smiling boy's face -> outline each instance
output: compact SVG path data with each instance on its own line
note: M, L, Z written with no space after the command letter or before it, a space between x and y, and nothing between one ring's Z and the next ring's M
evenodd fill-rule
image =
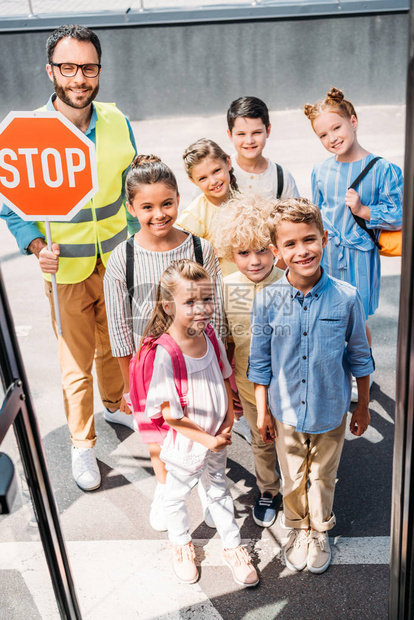
M328 238L328 232L324 230L323 235L315 223L299 223L283 220L277 224L277 234L276 247L272 244L270 247L275 256L283 259L289 271L287 275L289 282L296 288L305 293L309 291L317 283L321 276L321 269L320 265L322 258L323 250L326 246Z
M261 157L266 141L270 134L271 126L266 127L261 118L239 117L235 119L233 129L228 131L229 138L232 142L239 157L248 160L254 160Z

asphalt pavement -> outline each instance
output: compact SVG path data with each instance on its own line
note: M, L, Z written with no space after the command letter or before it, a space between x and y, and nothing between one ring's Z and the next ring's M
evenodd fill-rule
M13 238L0 222L0 250L1 268L31 389L83 617L89 620L119 619L168 620L188 619L203 620L319 620L385 620L387 616L396 343L398 312L400 259L384 259L380 307L370 322L376 368L371 395L372 426L361 439L347 435L339 472L335 500L336 527L330 532L334 562L325 574L293 573L284 566L280 550L287 532L280 526L280 515L275 525L266 530L254 525L250 510L256 496L252 454L247 443L235 434L228 455L228 478L242 535L262 573L259 587L244 590L235 584L222 560L217 535L203 523L197 492L191 494L189 505L192 533L202 574L198 583L189 587L175 581L171 571L167 534L152 531L147 518L155 483L146 448L128 428L105 423L99 397L94 398L98 440L96 449L103 477L102 488L87 494L78 489L71 476L69 435L64 416L56 342L50 325L49 310L36 258L19 255ZM30 526L31 505L19 479L19 490L11 516L0 516L0 620L50 620L59 618L37 529ZM140 153L158 153L177 173L183 207L191 200L192 188L182 168L181 154L191 142L203 136L211 137L232 152L225 131L225 116L140 121L132 124ZM272 113L273 130L265 154L291 169L302 195L310 197L310 174L313 163L326 157L301 110ZM404 108L396 105L359 109L361 144L402 166L404 150ZM1 447L21 470L19 455L11 430Z

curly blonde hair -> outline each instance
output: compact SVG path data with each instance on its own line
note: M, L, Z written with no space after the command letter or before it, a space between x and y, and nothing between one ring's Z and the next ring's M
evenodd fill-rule
M357 117L355 109L352 103L344 98L344 93L339 89L332 87L327 94L326 98L314 104L306 104L304 107L304 112L313 125L313 121L323 112L335 112L344 118L349 119L353 116Z
M268 247L271 241L268 227L266 222L270 214L275 207L276 201L269 200L255 195L241 195L237 198L232 199L221 206L213 222L213 232L212 244L218 256L234 263L234 251L252 249L257 251Z
M277 228L281 221L286 221L296 223L316 224L315 225L322 236L324 231L321 210L308 199L299 197L300 198L289 198L278 202L269 214L266 222L268 229L272 245L277 245Z

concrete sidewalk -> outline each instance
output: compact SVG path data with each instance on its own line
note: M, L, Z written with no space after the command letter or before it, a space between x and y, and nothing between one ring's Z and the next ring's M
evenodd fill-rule
M247 444L236 435L229 451L228 476L242 538L246 541L261 572L261 583L258 588L243 590L233 583L229 569L222 563L218 535L204 525L197 493L192 493L189 503L192 532L202 570L200 581L192 587L177 583L171 572L167 535L150 530L148 512L155 485L146 448L129 429L104 422L102 404L96 394L97 455L103 475L103 486L93 493L83 493L72 480L70 468L70 445L62 401L56 342L50 325L49 310L37 261L18 254L14 240L0 221L0 251L1 267L33 396L55 496L59 510L83 617L89 620L179 620L314 620L319 617L329 620L385 620L387 616L388 566L396 338L400 260L383 259L383 279L380 306L371 324L377 368L371 393L372 427L361 440L347 435L343 458L338 475L335 508L338 524L331 534L333 565L323 576L290 572L283 564L280 551L286 533L279 520L267 531L254 525L250 511L256 495L252 454ZM32 508L20 491L11 516L0 516L0 620L54 620L59 618L37 530L28 526ZM132 123L140 153L157 153L177 174L183 207L190 202L193 188L183 172L181 154L191 142L206 135L231 152L224 116L164 119ZM272 133L265 153L291 170L303 195L310 196L310 175L313 164L327 156L301 111L272 113ZM395 106L359 109L360 142L369 149L402 166L404 145L404 108ZM19 466L19 456L12 431L0 448Z

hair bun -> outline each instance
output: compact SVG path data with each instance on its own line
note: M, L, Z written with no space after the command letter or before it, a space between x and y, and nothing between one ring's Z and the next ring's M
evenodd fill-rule
M334 87L332 87L328 93L327 96L327 100L332 100L337 102L340 103L344 100L344 94L341 90Z
M313 112L315 108L315 105L311 104L305 104L304 108L304 112L306 116L310 119Z
M137 168L144 165L153 163L157 163L161 162L161 160L158 156L151 154L149 155L141 154L136 156L131 164L131 168Z

